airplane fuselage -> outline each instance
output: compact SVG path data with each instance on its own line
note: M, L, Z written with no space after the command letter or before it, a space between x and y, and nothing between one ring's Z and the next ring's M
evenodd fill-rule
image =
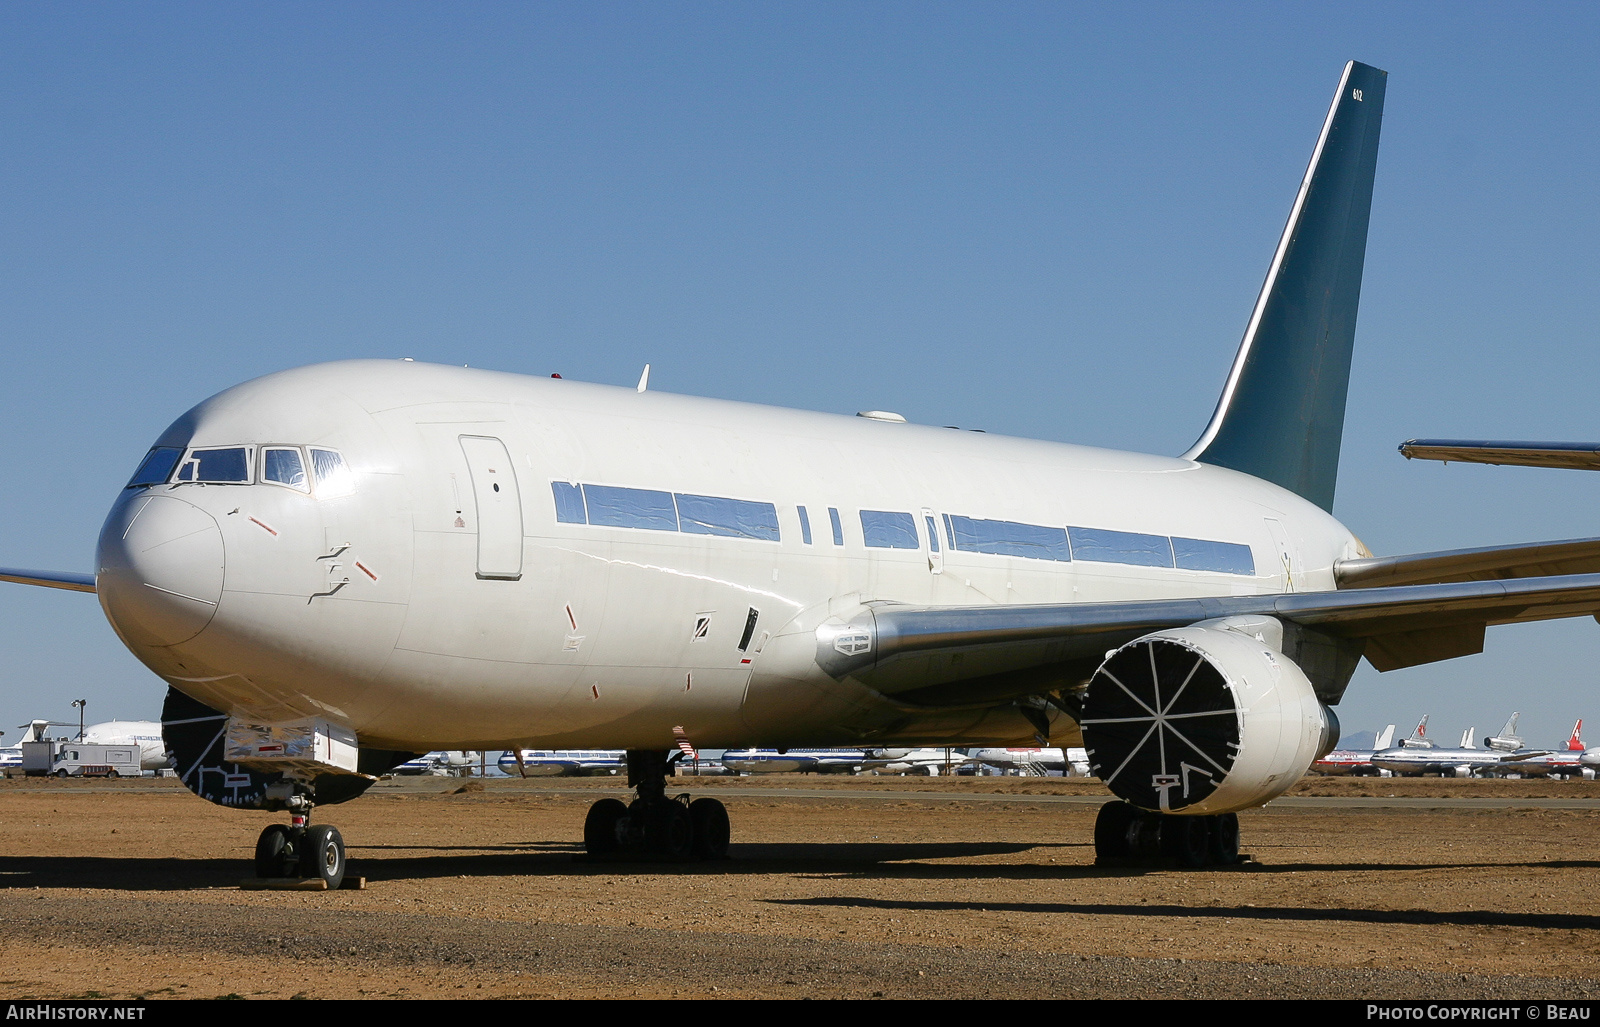
M881 743L1029 743L1035 730L1009 709L914 710L828 676L814 661L816 626L876 602L942 605L1061 603L1331 590L1335 560L1368 555L1351 533L1315 504L1251 476L1200 463L931 427L404 361L363 360L313 366L266 376L225 391L184 414L155 444L180 452L167 480L124 490L108 517L99 548L99 593L108 617L136 656L183 692L232 715L267 723L319 716L353 728L364 745L406 750L548 747L668 748L679 729L698 746ZM1053 741L1078 745L1075 726L1062 717Z

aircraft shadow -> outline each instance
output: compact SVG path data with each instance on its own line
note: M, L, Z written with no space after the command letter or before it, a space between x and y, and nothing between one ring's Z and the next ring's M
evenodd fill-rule
M1376 925L1507 927L1523 929L1600 930L1600 916L1558 913L1480 911L1383 910L1340 908L1204 906L1020 902L892 900L837 896L806 898L776 898L761 900L773 905L843 907L903 911L1007 912L1029 915L1058 914L1201 918L1225 920L1281 920L1311 922L1352 922Z

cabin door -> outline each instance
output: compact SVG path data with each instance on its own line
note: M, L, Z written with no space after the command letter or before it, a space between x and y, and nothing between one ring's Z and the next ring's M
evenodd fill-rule
M523 553L523 522L519 488L513 466L504 443L499 438L463 435L458 439L468 466L477 514L477 578L515 580L521 578Z
M1264 518L1271 535L1281 568L1282 592L1293 592L1297 590L1297 579L1301 568L1299 554L1281 522L1274 518Z

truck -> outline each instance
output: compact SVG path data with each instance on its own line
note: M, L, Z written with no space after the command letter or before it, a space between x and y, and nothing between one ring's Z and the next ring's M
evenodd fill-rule
M124 745L92 744L77 742L57 742L50 772L57 778L78 777L95 777L116 778L124 776L139 777L141 770L141 753L138 746Z

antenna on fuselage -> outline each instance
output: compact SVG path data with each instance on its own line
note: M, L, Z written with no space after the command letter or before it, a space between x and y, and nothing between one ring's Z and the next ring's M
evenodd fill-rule
M636 389L637 392L642 393L647 391L650 369L650 365L648 362L644 367Z

